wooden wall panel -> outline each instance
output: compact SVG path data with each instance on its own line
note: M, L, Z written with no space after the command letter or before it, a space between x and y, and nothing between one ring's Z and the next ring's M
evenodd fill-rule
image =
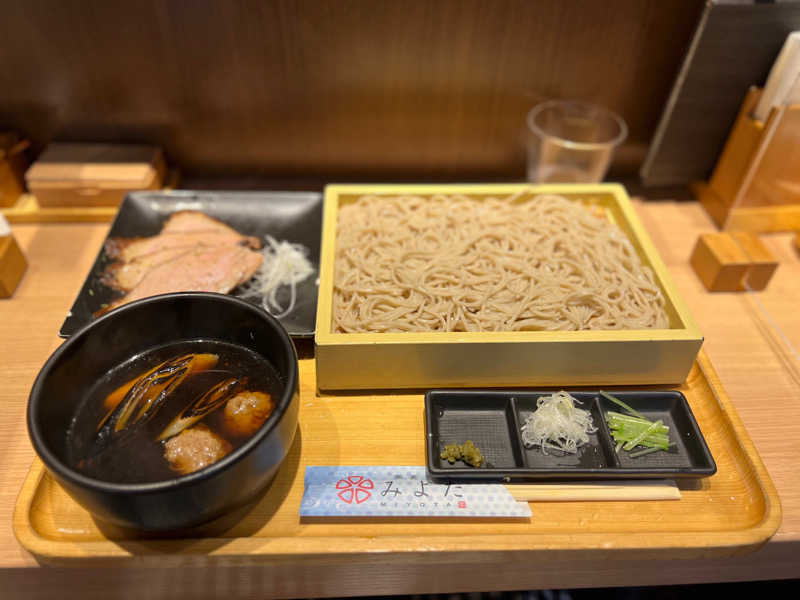
M195 173L246 172L266 174L367 175L373 174L449 178L471 175L523 177L522 135L526 111L543 98L570 97L600 102L625 116L631 134L616 163L631 172L641 161L701 8L703 0L429 0L382 1L356 0L258 1L90 0L63 2L22 0L4 4L0 32L0 124L29 134L38 150L51 139L143 141L162 144L173 161Z

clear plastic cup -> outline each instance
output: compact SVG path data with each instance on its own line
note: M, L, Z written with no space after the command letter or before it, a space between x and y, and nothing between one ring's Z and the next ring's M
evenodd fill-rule
M627 136L627 127L623 119L614 113L602 107L582 102L554 100L542 103L533 108L527 115L527 177L530 182L549 182L593 183L602 181L608 169L614 150Z

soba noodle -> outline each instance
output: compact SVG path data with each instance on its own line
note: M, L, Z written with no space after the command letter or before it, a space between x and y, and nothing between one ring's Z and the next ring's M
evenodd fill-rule
M556 195L542 195L530 198L514 197L477 200L461 196L365 196L340 208L335 263L332 332L489 331L667 328L668 324L663 297L650 269L642 265L630 241L617 226L591 213L585 206Z

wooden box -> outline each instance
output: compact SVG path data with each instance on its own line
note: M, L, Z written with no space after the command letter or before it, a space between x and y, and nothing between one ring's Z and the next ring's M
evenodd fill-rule
M320 284L316 328L317 386L321 389L381 389L404 388L608 385L682 383L689 372L702 343L702 335L676 290L661 259L638 219L623 187L615 184L560 185L495 184L491 185L328 185L325 192ZM627 234L643 262L652 268L665 297L670 321L669 329L597 331L529 332L332 333L331 328L337 219L340 206L354 202L364 194L390 195L409 194L460 194L480 199L490 196L506 196L523 190L538 193L556 193L598 207Z
M36 197L40 207L85 207L118 206L129 191L162 189L166 166L162 151L156 147L141 145L81 144L66 144L56 143L49 146L26 173L27 187Z
M28 145L28 141L21 141L15 133L0 133L0 207L12 206L24 192L24 173L27 166L27 162L23 151Z

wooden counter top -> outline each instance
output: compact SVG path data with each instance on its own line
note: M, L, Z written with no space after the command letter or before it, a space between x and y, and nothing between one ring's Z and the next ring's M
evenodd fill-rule
M232 566L224 569L143 568L135 564L120 570L42 568L17 542L12 531L12 514L16 498L34 455L25 428L25 409L28 393L41 364L60 342L56 333L96 255L109 226L101 224L18 225L12 230L31 265L14 297L0 303L0 425L0 586L16 588L19 597L107 597L110 585L123 597L198 597L223 595L227 598L361 595L666 584L797 577L800 546L800 482L795 475L800 443L800 358L791 354L776 327L796 349L800 347L800 262L792 234L775 234L762 238L780 264L765 293L708 293L687 263L698 234L716 231L710 219L697 203L635 202L639 214L706 338L704 347L770 473L781 498L784 518L777 535L759 552L735 558L693 561L615 561L612 554L603 562L552 557L558 564L534 564L510 552L507 569L481 569L455 556L449 569L416 564L388 569L377 556L373 564L354 566L339 562L310 569L285 564Z

